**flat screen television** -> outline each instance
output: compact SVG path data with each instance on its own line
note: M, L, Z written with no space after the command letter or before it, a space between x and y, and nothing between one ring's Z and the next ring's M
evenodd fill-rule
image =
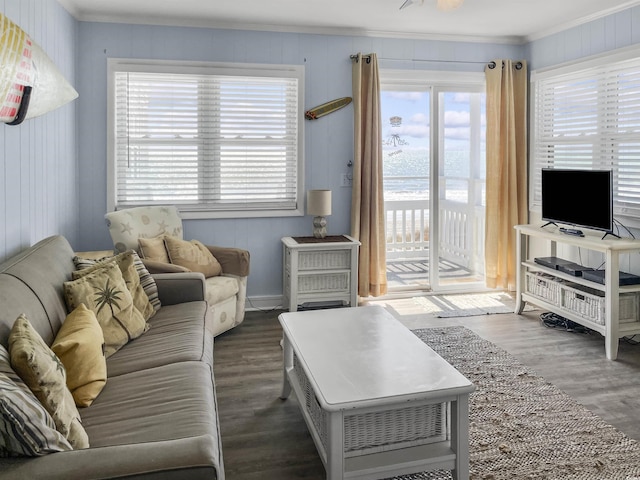
M542 206L542 219L547 222L587 228L612 233L613 229L613 175L611 170L585 170L544 168L541 172Z

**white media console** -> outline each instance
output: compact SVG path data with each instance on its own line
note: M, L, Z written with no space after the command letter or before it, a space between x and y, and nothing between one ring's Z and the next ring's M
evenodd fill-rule
M516 314L520 314L527 302L551 311L602 334L605 338L605 349L607 359L613 360L617 358L619 338L640 333L639 301L640 295L640 285L619 286L619 258L621 253L640 252L640 240L610 237L602 239L602 233L586 231L583 237L561 233L558 227L550 225L543 228L539 225L518 225L514 227L517 233L516 252L518 264L516 290ZM604 285L540 265L529 257L529 242L532 237L548 241L549 255L555 256L558 243L604 253L605 281Z

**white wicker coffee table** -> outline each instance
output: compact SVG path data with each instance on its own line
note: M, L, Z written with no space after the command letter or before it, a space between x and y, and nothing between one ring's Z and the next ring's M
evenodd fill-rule
M325 467L328 480L343 479L381 479L399 475L438 469L452 470L454 480L469 480L468 396L474 389L474 385L382 308L364 307L284 313L278 317L283 328L284 378L281 399L287 399L293 387L300 405L303 415Z

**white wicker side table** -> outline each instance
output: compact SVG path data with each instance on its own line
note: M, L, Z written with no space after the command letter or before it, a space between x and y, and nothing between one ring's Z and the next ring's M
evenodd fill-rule
M303 416L325 467L327 480L348 479L382 479L400 475L440 469L452 470L454 480L469 480L469 395L474 389L474 385L380 306L284 313L278 317L283 328L284 376L281 398L285 400L293 389L298 399Z
M348 235L339 235L317 239L313 237L282 237L283 251L283 305L291 312L296 311L301 304L306 303L339 301L352 307L357 306L358 254L360 242Z

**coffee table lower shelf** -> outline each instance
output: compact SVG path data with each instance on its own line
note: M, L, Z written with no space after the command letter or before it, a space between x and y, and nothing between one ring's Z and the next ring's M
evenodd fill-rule
M436 470L454 470L456 466L456 454L450 443L450 405L456 398L439 398L437 402L405 402L376 407L362 408L329 412L322 409L316 398L303 370L293 354L293 367L286 368L289 384L298 399L303 416L327 472L327 479L338 478L364 480L382 479L400 475ZM334 460L329 462L330 449L334 449ZM339 472L330 473L332 468L337 470L336 465L342 466ZM336 457L340 457L341 461L336 461Z

